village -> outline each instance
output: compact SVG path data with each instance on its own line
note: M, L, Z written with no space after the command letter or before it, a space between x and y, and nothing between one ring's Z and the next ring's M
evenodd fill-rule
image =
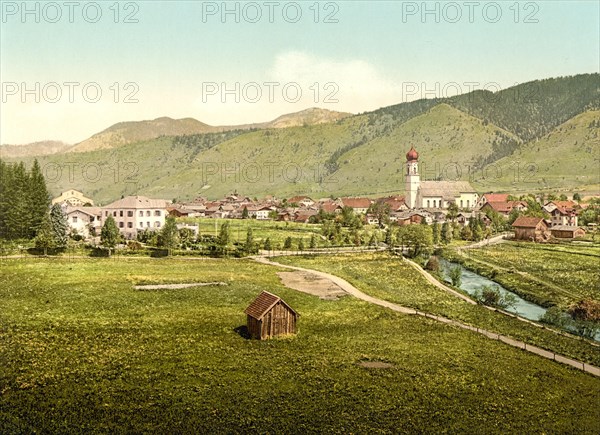
M162 199L153 199L142 196L128 196L103 206L94 206L94 200L78 190L73 189L63 192L52 200L52 204L61 204L69 226L70 234L91 240L98 235L107 217L112 215L122 236L128 240L136 239L141 232L158 231L163 228L167 217L184 218L249 219L302 223L319 223L325 218L335 218L347 210L360 219L362 224L385 228L391 225L400 226L415 224L443 224L449 222L464 228L475 218L484 223L486 236L503 231L513 231L515 240L543 242L553 239L569 240L583 237L589 232L594 233L597 229L597 222L588 222L580 226L579 217L591 204L577 195L569 200L566 196L522 195L518 197L507 193L477 193L466 181L421 181L418 168L418 153L412 146L406 155L405 194L375 198L363 197L344 197L314 198L304 195L282 198L267 196L261 199L249 197L235 191L221 199L213 200L201 197L188 202L174 202ZM178 229L189 228L197 237L199 226L179 220Z

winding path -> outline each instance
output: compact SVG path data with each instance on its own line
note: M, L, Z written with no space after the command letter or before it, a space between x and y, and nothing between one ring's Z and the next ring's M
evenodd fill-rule
M390 309L397 312L413 315L417 315L435 320L450 325L475 332L495 340L501 341L509 345L535 354L570 366L591 374L600 377L600 368L589 364L531 345L513 338L475 327L440 316L434 315L403 306L367 295L342 278L328 273L296 266L282 264L272 260L268 254L250 257L259 263L310 273L331 281L347 293L361 300ZM466 297L440 283L428 273L414 263L408 262L426 277L428 281L445 291L449 291L454 293L462 299ZM470 303L474 303L473 301L469 299ZM434 283L430 280L434 280L437 284Z

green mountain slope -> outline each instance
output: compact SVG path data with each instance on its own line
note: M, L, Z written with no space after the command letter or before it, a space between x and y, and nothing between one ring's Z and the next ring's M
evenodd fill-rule
M550 189L598 189L598 108L598 83L600 75L595 74L532 82L531 86L539 90L535 101L495 103L485 93L477 92L448 99L422 100L393 106L320 124L308 115L311 123L293 127L160 137L104 150L40 157L40 163L47 168L48 185L54 194L72 187L80 189L100 202L107 202L127 194L138 193L154 197L190 199L200 195L217 198L235 189L253 196L272 194L286 196L302 193L317 197L333 195L376 194L403 191L404 155L413 144L420 153L421 171L425 179L468 179L479 191ZM538 163L539 182L531 184L531 177L521 176L513 181L510 165L516 160ZM509 89L497 95L522 94L527 87L520 84L520 90ZM569 156L572 165L566 165L565 155Z
M124 122L118 123L97 134L75 145L68 150L71 152L83 152L118 147L126 144L154 139L163 136L190 135L235 130L243 130L277 128L283 128L306 125L317 125L336 121L353 115L349 113L332 111L318 108L310 108L305 110L280 116L274 120L267 122L241 125L237 126L213 126L203 123L192 118L174 119L167 117L159 118L152 120Z
M550 133L540 139L529 142L510 155L495 162L476 174L477 185L486 190L526 191L543 190L557 190L568 191L573 189L598 192L600 184L600 110L585 112L560 125Z

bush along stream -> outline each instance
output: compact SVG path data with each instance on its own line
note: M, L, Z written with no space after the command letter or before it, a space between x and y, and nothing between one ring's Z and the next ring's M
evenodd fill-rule
M466 268L461 264L443 259L439 259L440 274L444 277L445 281L459 288L467 293L480 303L498 308L518 315L529 320L540 321L559 328L571 333L600 342L600 323L586 320L584 316L571 316L556 307L547 308L524 299L516 293L509 290L494 281ZM587 308L582 306L580 312Z

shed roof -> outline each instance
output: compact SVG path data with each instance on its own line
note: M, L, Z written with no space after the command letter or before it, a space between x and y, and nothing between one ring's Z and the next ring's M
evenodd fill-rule
M551 231L565 231L574 232L580 229L580 228L576 226L561 225L557 225L555 226L550 228ZM583 229L580 230L584 231Z
M280 302L284 304L288 309L297 314L288 304L279 297L267 291L263 291L245 310L245 314L249 315L257 320L261 320L276 304Z
M544 222L543 218L535 217L519 216L514 222L512 225L513 227L528 228L536 228L539 223Z

